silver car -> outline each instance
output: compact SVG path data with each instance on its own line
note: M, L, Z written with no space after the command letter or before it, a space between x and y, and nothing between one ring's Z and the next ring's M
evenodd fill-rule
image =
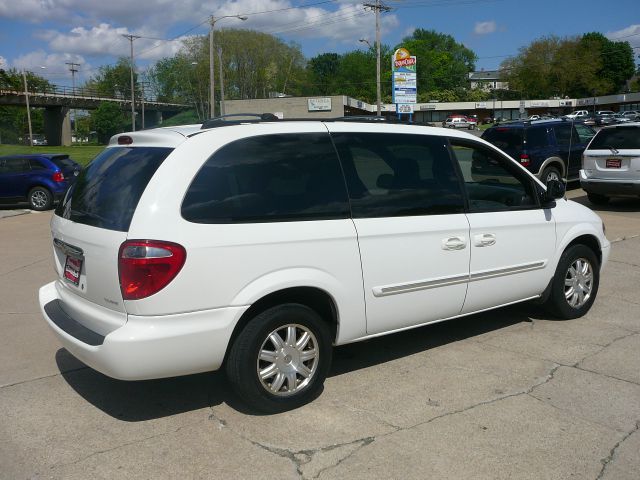
M589 199L594 204L606 204L612 196L640 196L640 121L604 127L594 136L584 152L580 174L581 187L586 191Z

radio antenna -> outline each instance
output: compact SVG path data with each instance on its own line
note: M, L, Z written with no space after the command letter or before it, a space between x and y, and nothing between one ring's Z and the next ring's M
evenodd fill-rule
M571 158L572 154L572 144L575 118L571 118L570 131L569 144L569 148L567 160L567 166L564 178L565 188L564 197L565 201L567 199L568 181L568 177L570 169Z

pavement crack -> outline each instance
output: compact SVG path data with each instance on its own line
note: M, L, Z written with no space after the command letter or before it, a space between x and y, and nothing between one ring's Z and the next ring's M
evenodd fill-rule
M324 468L318 471L318 473L312 478L317 479L326 471L330 469L335 468L343 462L354 455L362 449L375 441L375 437L366 437L346 444L326 447L320 451L328 451L343 446L354 445L352 444L360 443L360 445L350 453L344 457L340 459L333 465Z
M617 260L613 260L609 259L609 262L613 263L617 263L635 267L640 267L640 265L634 263Z
M319 471L313 478L318 478L321 473L328 469L333 468L352 455L356 452L370 444L375 440L375 437L366 437L347 442L320 447L313 449L293 450L264 444L250 438L240 433L229 427L228 422L216 414L214 408L210 405L209 407L211 412L208 418L217 424L219 429L228 428L231 433L257 447L270 453L286 459L290 461L294 467L298 477L304 480L306 478L303 471L302 467L312 461L313 457L318 453L331 451L335 449L352 445L358 445L358 448L334 464Z
M626 434L623 437L620 441L616 443L610 451L609 455L605 458L601 459L602 467L596 479L597 480L601 480L603 477L608 467L615 459L616 452L619 447L632 435L640 429L640 421L636 421L635 428L634 428Z
M5 276L25 268L47 261L51 260L50 259L49 257L44 257L46 258L39 259L31 263L24 265L22 265L6 272L0 273L0 276Z
M62 376L69 373L72 373L91 368L87 366L83 366L76 368L67 370L53 374L26 380L21 381L9 384L0 385L0 389L12 387L17 386L24 384L50 378L53 378L58 376Z
M598 375L615 380L620 381L638 386L640 386L640 383L632 381L632 380L625 379L604 373L588 369L576 365L572 367L570 367L581 371Z
M572 366L577 368L586 360L594 356L599 354L607 348L619 341L630 337L639 334L636 332L631 332L624 335L622 335L613 339L606 344L602 345L597 345L603 348L595 352L588 354L580 360Z
M110 452L133 445L164 436L174 434L187 427L199 424L199 421L179 426L171 430L138 439L106 449L95 451L72 462L55 464L51 466L52 469L56 469L76 465L95 456Z

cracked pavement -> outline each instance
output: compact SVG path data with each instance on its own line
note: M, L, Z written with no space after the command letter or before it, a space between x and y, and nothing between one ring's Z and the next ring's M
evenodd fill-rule
M640 343L640 200L615 201L601 213L613 244L610 262L603 273L598 299L587 317L569 321L555 321L531 306L519 305L335 349L332 370L321 396L311 404L284 414L267 416L248 413L220 372L147 382L121 382L92 371L59 347L39 313L36 288L54 278L48 224L50 213L0 218L1 259L0 337L0 479L161 479L165 478L394 479L640 479ZM569 193L581 203L587 203L579 189Z

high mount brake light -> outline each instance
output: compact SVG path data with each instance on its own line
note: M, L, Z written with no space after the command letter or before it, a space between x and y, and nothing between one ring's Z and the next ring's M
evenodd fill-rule
M118 257L119 276L122 295L124 300L135 300L148 297L158 292L168 285L178 275L186 260L186 250L181 245L169 242L150 240L127 240L120 247Z
M130 145L134 142L133 141L132 137L126 135L122 135L118 137L118 145Z

